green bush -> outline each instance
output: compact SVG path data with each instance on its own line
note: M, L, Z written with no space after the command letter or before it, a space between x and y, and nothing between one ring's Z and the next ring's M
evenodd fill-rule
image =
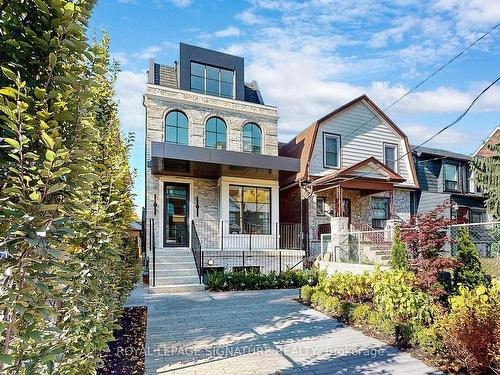
M351 320L356 323L361 324L368 323L368 320L373 309L373 307L368 305L359 305L354 308L351 315Z
M390 266L394 269L398 269L407 270L409 269L408 254L404 243L401 239L399 235L399 231L396 226L394 236L394 240L391 248L390 259L390 263L389 261Z
M442 344L440 336L439 338L438 330L435 325L433 325L426 327L419 325L414 325L413 330L412 337L410 343L411 345L418 346L432 354L437 354L442 352Z
M306 303L310 303L311 301L311 297L313 294L315 290L314 287L308 286L310 285L304 285L300 290L300 299Z
M466 229L462 227L459 230L457 243L458 247L456 255L456 259L463 264L455 270L455 282L471 288L473 288L478 285L486 282L486 277L481 264L478 251L475 245L471 240Z
M410 272L402 270L392 270L387 272L382 273L378 279L373 285L374 298L373 299L374 306L388 318L396 322L417 322L424 324L431 322L433 310L432 304L428 295L412 286L415 276Z
M336 297L332 296L328 296L322 300L322 307L323 311L329 314L334 315L339 315L339 313L341 309L341 304L340 300Z
M374 328L384 333L388 334L393 335L395 330L395 322L389 319L381 312L376 310L372 310L368 315L367 319L367 323Z
M215 291L218 290L224 290L226 278L224 272L211 272L213 273L209 273L207 278L206 285L207 289Z
M360 275L347 273L335 273L322 281L322 286L327 293L338 297L342 300L347 300L353 302L361 302L371 300L373 295L372 282L374 276L366 272Z

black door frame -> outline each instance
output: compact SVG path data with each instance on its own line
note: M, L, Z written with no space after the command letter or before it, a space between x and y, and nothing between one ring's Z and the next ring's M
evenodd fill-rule
M163 241L163 247L189 247L190 241L190 208L189 210L190 202L190 184L181 182L172 182L164 181L163 184ZM181 244L177 243L167 243L167 225L168 221L167 202L166 186L182 186L186 188L186 217L185 221L186 231L186 242Z

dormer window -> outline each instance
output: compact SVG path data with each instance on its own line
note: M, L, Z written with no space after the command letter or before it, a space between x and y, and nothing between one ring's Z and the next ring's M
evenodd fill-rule
M454 191L458 190L458 164L445 163L443 164L444 182L444 190L449 191Z
M234 87L234 71L193 62L191 62L191 91L221 97L233 99L235 98Z
M393 144L384 144L384 163L387 167L396 172L397 172L397 146Z

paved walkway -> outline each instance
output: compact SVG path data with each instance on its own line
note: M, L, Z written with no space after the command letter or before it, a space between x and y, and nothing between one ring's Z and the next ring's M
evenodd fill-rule
M144 303L148 306L146 369L146 374L357 374L432 374L436 372L422 362L375 339L367 336L295 301L298 290L282 290L212 293L201 292L171 295L143 295L141 290L137 290L128 301L129 306Z

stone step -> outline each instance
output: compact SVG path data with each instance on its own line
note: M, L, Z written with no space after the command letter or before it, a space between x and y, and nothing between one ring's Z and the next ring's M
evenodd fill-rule
M197 274L192 276L167 276L159 277L157 273L156 280L156 285L173 285L194 284L199 283L199 278Z
M180 269L172 270L168 269L160 268L157 267L156 272L156 276L157 278L162 277L179 277L183 276L190 277L198 277L198 273L196 269L197 268L191 269Z
M149 294L154 294L177 293L190 292L205 291L205 285L197 283L193 284L175 285L164 285L152 287L150 286L148 290Z
M191 253L188 255L156 255L156 260L157 264L160 263L194 263L194 259ZM152 263L152 258L150 258L150 263Z
M194 261L195 260L192 260L188 262L173 262L166 260L161 260L161 261L157 259L155 263L156 263L156 268L158 269L171 270L184 270L189 269L196 270L196 265Z

